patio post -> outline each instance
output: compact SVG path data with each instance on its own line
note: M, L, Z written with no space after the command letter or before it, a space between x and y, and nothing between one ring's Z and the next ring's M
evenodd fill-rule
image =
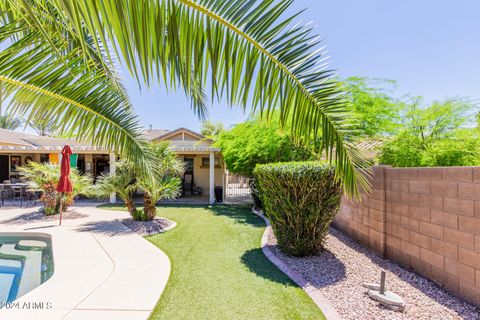
M212 205L214 202L214 164L214 153L215 152L211 151L209 157L210 155L209 166L209 201Z
M116 158L114 153L110 153L109 156L109 165L110 173L113 174L115 173L116 169ZM113 191L110 195L110 201L109 201L111 204L116 203L116 193L114 192Z

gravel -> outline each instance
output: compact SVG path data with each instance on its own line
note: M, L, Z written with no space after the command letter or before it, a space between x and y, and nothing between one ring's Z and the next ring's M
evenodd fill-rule
M283 254L276 245L276 239L271 233L269 236L268 245L275 255L291 268L299 273L327 297L343 319L372 319L461 319L476 320L480 319L480 310L460 299L453 296L431 281L410 270L403 267L392 261L381 258L372 251L356 242L343 233L332 227L326 241L326 250L319 256L300 258L290 257ZM387 289L400 295L406 303L406 309L404 313L394 311L386 308L369 298L362 284L366 282L379 283L381 269L386 271Z
M165 218L158 217L151 221L137 221L130 219L125 219L121 221L124 225L141 236L144 237L153 235L164 232L171 229L175 227L176 223Z

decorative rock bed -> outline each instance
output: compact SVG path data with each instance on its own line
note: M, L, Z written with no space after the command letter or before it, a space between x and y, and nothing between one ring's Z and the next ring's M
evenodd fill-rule
M480 319L480 310L458 298L454 297L431 281L391 261L381 258L372 251L359 244L338 230L331 228L326 244L326 251L318 256L297 258L284 255L276 245L276 240L273 234L269 234L268 247L275 255L289 267L301 275L324 295L335 308L342 319L440 319ZM394 311L382 306L368 297L367 290L361 286L365 282L379 283L380 271L386 270L387 285L388 289L400 295L406 301L406 309L404 313Z
M121 221L124 225L141 236L144 237L153 235L167 231L175 227L176 223L165 218L160 218L158 217L151 221L137 221L130 219L125 219Z

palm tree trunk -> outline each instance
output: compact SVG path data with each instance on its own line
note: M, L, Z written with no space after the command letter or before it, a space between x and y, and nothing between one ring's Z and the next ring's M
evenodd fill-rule
M155 202L154 204L151 198L147 192L145 192L144 195L144 212L148 222L154 219L156 215L156 211Z
M136 207L132 198L131 198L126 201L125 200L125 204L129 213L133 216L134 215L136 211Z

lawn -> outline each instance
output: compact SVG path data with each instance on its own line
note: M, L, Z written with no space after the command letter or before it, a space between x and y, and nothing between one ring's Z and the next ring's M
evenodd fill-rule
M252 214L248 207L234 206L197 207L185 206L160 206L157 213L178 223L177 227L165 233L146 238L168 255L172 264L172 270L168 284L150 319L324 319L323 314L304 292L279 270L264 256L260 247L261 236L265 226L263 220Z

